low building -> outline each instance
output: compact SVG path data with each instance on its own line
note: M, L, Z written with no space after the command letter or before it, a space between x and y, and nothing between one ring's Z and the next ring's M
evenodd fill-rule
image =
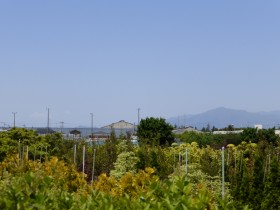
M71 129L70 134L74 136L74 138L80 138L81 136L81 131L80 131L76 129L73 130L72 131Z
M239 134L243 132L243 130L237 130L233 131L213 131L213 134Z
M131 143L136 146L139 146L139 141L138 136L132 135L131 138Z
M186 132L200 132L191 126L188 127L182 128L181 128L173 130L172 132L177 135L178 134L182 134Z
M7 132L9 130L5 129L0 128L0 132Z
M97 132L93 133L88 136L91 141L104 141L109 140L110 136L111 135L107 133L102 131Z
M280 130L275 130L275 135L276 135L280 136Z
M256 124L255 126L254 124L254 129L255 127L258 131L260 128L260 130L264 127L260 124Z

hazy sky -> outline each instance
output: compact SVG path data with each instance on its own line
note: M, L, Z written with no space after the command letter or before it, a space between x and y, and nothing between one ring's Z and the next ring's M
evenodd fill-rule
M219 106L250 111L271 111L280 109L280 0L258 1L236 1L183 0L179 1L151 0L72 1L68 0L26 1L0 1L0 126L13 123L13 112L17 112L16 119L17 126L47 126L47 107L50 108L51 126L60 126L59 122L64 121L64 127L75 127L81 125L90 126L91 120L89 112L94 114L94 126L98 127L120 120L125 120L133 123L137 121L137 108L141 108L141 117L151 116L168 118L184 114L196 114Z

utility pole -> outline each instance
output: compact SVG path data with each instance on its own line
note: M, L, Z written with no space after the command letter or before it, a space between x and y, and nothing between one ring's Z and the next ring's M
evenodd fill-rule
M225 197L225 175L224 160L224 147L222 147L222 197L223 201Z
M47 108L47 114L48 112L47 117L47 132L49 135L49 108Z
M62 134L64 122L63 121L59 123L61 123L61 132Z
M15 123L16 119L15 114L16 116L17 112L12 112L12 113L14 117L14 129L15 127Z
M91 135L93 135L93 113L90 113L91 117Z
M140 108L136 109L138 110L138 126L140 122Z

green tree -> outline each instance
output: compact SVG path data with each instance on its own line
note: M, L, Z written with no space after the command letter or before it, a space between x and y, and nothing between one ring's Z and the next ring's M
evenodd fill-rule
M267 182L266 182L263 195L265 196L261 205L262 208L260 209L279 209L280 203L280 197L279 199L280 191L280 179L279 177L280 173L279 166L279 162L275 156L272 160L271 166L269 167L270 169L270 174L269 174Z
M172 132L173 128L173 126L166 122L165 119L161 118L155 118L151 117L149 118L143 119L141 120L139 125L138 126L137 134L141 143L145 143L153 145L170 145L174 140L174 136Z
M208 123L206 128L206 132L209 132L210 130L210 124Z
M18 142L17 142L6 137L2 137L0 140L0 161L3 161L6 156L11 153L16 153L18 148Z
M136 154L139 159L137 163L137 169L139 169L143 170L148 167L150 167L156 169L156 175L157 175L161 178L167 178L173 171L174 161L173 157L174 153L171 152L170 148L163 148L159 146L155 147L151 147L148 145L143 145L137 150Z
M233 124L229 124L227 128L225 129L229 131L234 131L234 125Z
M255 143L258 142L257 137L257 129L253 128L245 128L241 134L240 133L241 137L241 140L246 142L250 142L250 141Z
M37 144L42 141L43 138L39 136L36 132L32 130L28 130L24 128L14 128L6 132L0 132L0 161L1 161L9 154L13 153L17 153L19 149L22 150L23 145L24 147L29 146L30 153L33 147L34 149L34 145Z
M214 125L211 130L213 132L214 131L218 131L218 127L217 129Z
M62 137L62 134L57 132L58 133L48 134L45 136L46 148L45 148L49 154L49 155L54 156L61 156L63 151L63 148L65 148L65 142ZM65 150L64 152L66 152Z
M134 152L122 152L122 153L118 155L116 162L114 164L115 169L110 171L110 174L115 177L118 178L120 178L128 172L134 174L137 172L136 167L136 165L139 160L138 156L137 158Z
M273 128L269 128L271 129L263 129L258 131L258 137L259 141L263 140L273 144L274 145L276 145L278 136L275 133L275 129Z
M275 129L274 128L266 129L261 129L257 130L256 128L245 128L241 134L241 140L247 142L251 142L249 141L256 143L261 141L265 141L273 144L274 145L278 144L277 143L278 137L275 133Z
M118 147L117 145L118 141L114 139L110 139L106 141L105 140L105 144L96 148L96 152L95 169L96 170L95 174L100 175L98 174L105 173L109 176L110 172L114 167L114 163L116 162L118 155Z

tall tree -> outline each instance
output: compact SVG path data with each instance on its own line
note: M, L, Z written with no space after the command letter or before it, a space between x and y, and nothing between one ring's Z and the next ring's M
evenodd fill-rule
M174 136L172 132L173 128L173 126L166 122L165 119L161 118L155 118L151 117L149 118L143 119L141 120L139 125L138 126L137 134L141 143L145 143L153 145L170 145L174 140Z
M270 169L268 179L266 183L265 184L264 192L263 195L264 195L261 206L263 210L264 209L279 209L280 203L280 197L279 199L280 191L280 181L279 174L280 176L279 162L276 157L274 157L270 166L269 167Z

